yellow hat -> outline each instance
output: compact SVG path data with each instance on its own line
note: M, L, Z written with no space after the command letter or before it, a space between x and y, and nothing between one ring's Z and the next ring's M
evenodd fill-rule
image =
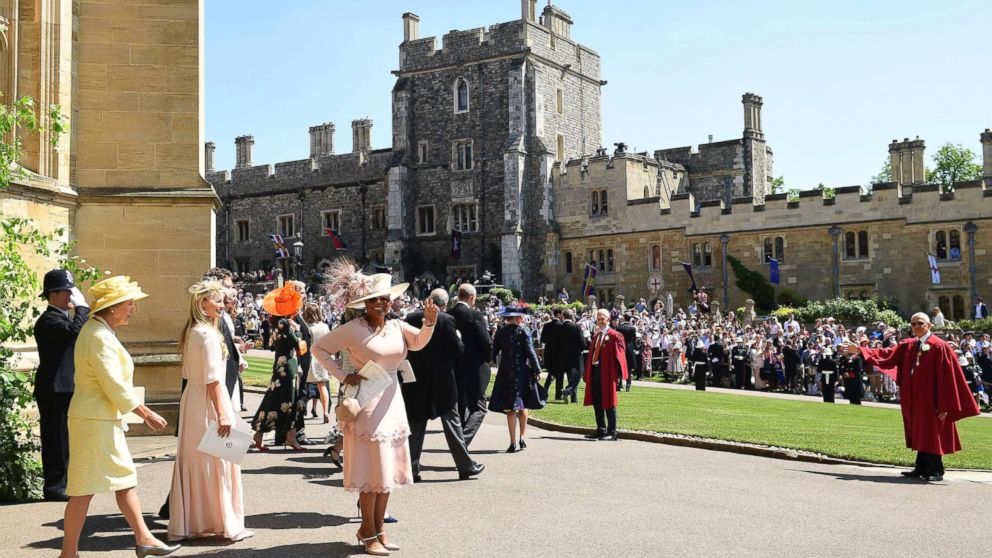
M96 313L111 306L130 300L139 300L149 296L142 291L136 282L131 281L130 276L114 276L95 283L88 291L90 297L92 301L92 313Z

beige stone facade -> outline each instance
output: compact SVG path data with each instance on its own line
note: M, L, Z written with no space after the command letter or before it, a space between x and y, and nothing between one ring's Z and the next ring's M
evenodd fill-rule
M24 137L24 166L33 176L0 195L3 212L33 218L42 229L67 228L66 240L76 239L78 254L101 269L134 277L151 296L140 304L139 312L120 335L136 358L136 384L146 386L146 398L172 422L178 399L179 373L175 342L186 316L187 287L215 262L215 212L220 202L203 175L203 6L199 0L0 0L0 15L8 19L1 79L5 100L29 94L40 108L56 102L70 118L71 132L62 139L58 151L51 149L44 134ZM39 275L53 263L38 261Z
M992 246L992 189L978 181L957 184L952 194L941 194L937 185L876 184L869 196L857 186L837 189L835 199L824 199L819 191L803 192L799 201L789 202L784 194L755 198L697 203L692 195L644 196L643 184L651 184L659 169L657 161L644 155L620 154L556 164L553 174L559 234L549 236L548 272L577 299L581 291L587 261L597 266L596 293L602 301L623 294L626 300L662 298L670 292L677 304L688 305L689 279L680 262L693 263L697 285L706 289L714 301L724 302L724 287L730 309L742 306L747 295L736 287L733 269L724 270L724 252L737 258L749 268L769 276L766 254L781 261L779 291L785 288L810 299L876 296L894 299L904 315L940 304L951 319L971 318L973 295L992 297L992 262L987 255ZM927 253L936 255L942 283L932 285ZM596 193L606 191L609 202L606 213L592 211Z

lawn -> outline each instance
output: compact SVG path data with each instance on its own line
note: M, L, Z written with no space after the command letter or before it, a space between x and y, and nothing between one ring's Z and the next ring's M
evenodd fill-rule
M912 465L916 455L905 447L901 413L895 409L789 400L658 388L636 388L620 394L619 413L619 428L688 435L805 450L842 458L881 463ZM992 470L992 418L971 418L959 422L958 427L964 451L945 457L945 464L950 467ZM591 408L552 402L543 410L534 412L533 416L548 421L576 426L595 427L595 422Z
M636 388L620 394L619 425L622 429L646 430L760 444L811 451L831 456L870 462L911 465L916 455L905 447L901 416L899 410L842 404L832 405L809 401L785 400L748 396L654 388ZM992 470L992 419L972 418L958 422L958 428L965 451L945 457L945 466ZM568 405L552 402L543 410L532 413L535 417L556 423L589 427L595 426L592 410L581 405ZM243 376L247 385L266 387L271 376L272 358L248 357L249 367Z

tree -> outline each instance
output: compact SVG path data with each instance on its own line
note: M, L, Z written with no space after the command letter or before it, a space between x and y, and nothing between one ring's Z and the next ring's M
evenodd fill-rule
M956 182L980 179L982 175L982 165L976 162L977 158L975 153L959 144L946 143L933 156L934 169L927 169L926 178L928 183L940 183L942 192L953 192L953 186Z
M785 188L784 176L778 176L780 177L774 178L771 184L771 194L781 193Z
M40 285L27 256L40 256L58 261L59 265L73 272L79 283L99 277L98 271L72 256L73 244L62 241L64 230L44 234L28 219L6 215L0 212L0 299L3 303L0 307L0 501L22 501L39 495L41 467L37 459L37 444L33 434L34 425L24 411L33 400L31 392L32 377L16 367L17 355L8 345L27 341L33 333L33 321L41 313L36 303ZM12 180L23 179L28 173L17 163L22 157L20 134L40 131L33 101L28 97L22 97L9 106L0 103L0 192L7 188ZM52 104L48 111L53 146L57 146L58 139L67 129L60 107Z
M869 185L880 183L887 183L892 181L892 173L891 162L889 158L886 158L884 164L878 174L874 175L869 181Z

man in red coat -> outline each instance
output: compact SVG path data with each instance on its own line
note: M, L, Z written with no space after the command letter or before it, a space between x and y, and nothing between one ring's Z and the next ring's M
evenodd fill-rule
M616 385L620 379L626 380L628 376L627 364L625 354L625 344L623 335L609 327L610 314L608 310L600 308L596 314L597 331L593 336L585 366L584 379L586 386L584 405L594 407L597 426L597 433L585 437L591 439L617 441L617 429L616 409L618 402Z
M939 481L943 479L942 455L961 451L961 445L955 425L956 420L978 415L980 411L972 395L954 350L944 341L931 333L929 315L919 312L911 317L912 337L903 340L894 347L883 349L870 349L849 343L844 346L848 355L862 354L867 364L884 369L896 369L907 447L918 452L914 470L901 473L908 477Z

